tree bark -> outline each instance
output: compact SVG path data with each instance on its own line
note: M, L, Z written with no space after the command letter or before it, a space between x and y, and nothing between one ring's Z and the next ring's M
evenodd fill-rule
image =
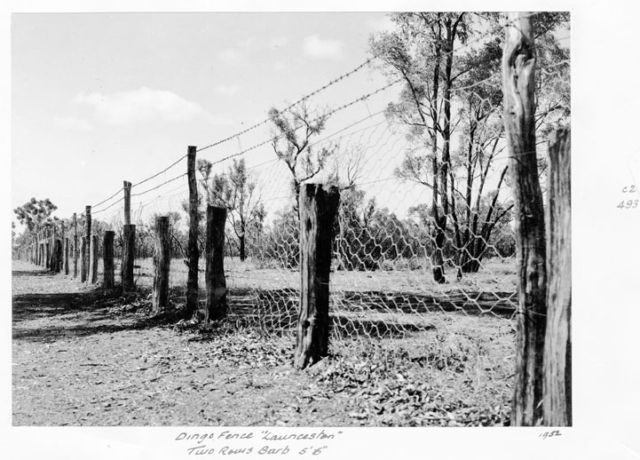
M571 402L571 333L570 329L571 309L571 196L570 178L571 174L570 130L561 128L551 134L549 142L549 175L548 204L549 222L547 260L548 288L547 299L547 323L544 354L544 416L545 426L568 426L572 425Z
M198 263L199 259L198 240L198 227L199 223L198 206L199 205L196 175L196 146L188 146L188 167L189 205L189 213L190 219L188 241L188 274L186 300L185 318L191 319L198 309Z
M227 295L226 282L224 270L224 247L225 227L227 215L226 208L207 206L206 246L205 250L206 256L206 307L204 313L204 320L206 324L211 320L217 320L226 317L227 313Z
M527 13L509 13L509 22L506 27L506 39L502 63L504 103L504 116L510 169L512 176L515 211L516 256L518 276L518 303L516 315L516 381L511 416L511 426L531 426L542 422L543 351L546 322L546 249L543 202L538 175L535 135L535 118L534 77L536 61L532 29Z
M152 302L152 315L156 315L162 313L166 310L168 304L170 261L170 247L169 222L168 216L159 216L156 220L156 228L155 251L153 259L154 265L154 276Z
M103 287L109 289L113 288L115 284L114 263L114 245L115 231L105 231L103 243Z
M328 353L330 320L329 315L329 282L332 250L332 239L333 223L338 207L340 195L337 187L317 184L304 184L301 189L299 202L300 206L301 294L294 365L301 369L318 361Z
M124 225L123 227L123 257L121 269L121 284L123 292L129 292L133 291L135 287L134 282L134 270L135 248L135 235L136 225Z

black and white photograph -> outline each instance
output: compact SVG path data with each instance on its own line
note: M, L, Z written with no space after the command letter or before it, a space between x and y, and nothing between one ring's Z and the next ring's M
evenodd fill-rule
M60 11L18 4L8 12L9 171L11 252L4 276L11 307L6 309L6 436L13 458L187 458L191 457L458 458L470 454L480 458L638 458L640 449L627 413L640 409L634 386L640 384L632 324L637 304L640 154L632 127L633 72L629 57L607 56L606 47L634 32L604 22L591 32L614 34L592 49L586 20L599 14L568 4L529 3L500 9L415 2L361 10L226 9L218 11L138 8L98 10L72 4ZM624 59L616 73L609 64Z

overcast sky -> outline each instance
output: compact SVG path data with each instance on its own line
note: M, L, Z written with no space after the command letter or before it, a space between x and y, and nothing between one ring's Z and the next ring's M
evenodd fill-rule
M186 153L187 145L206 146L265 118L270 107L282 107L366 61L369 35L390 25L383 13L166 13L60 14L13 14L12 23L12 207L20 206L32 197L51 199L59 208L57 216L66 217L108 197L122 186L122 180L139 181L162 169ZM344 103L387 83L379 73L367 67L343 84L335 85L313 104L331 107ZM226 151L207 151L211 161L254 142L249 138L239 138Z

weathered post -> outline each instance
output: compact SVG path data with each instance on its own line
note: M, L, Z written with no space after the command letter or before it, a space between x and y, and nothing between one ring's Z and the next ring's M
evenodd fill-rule
M70 271L69 266L69 237L65 237L64 240L64 273L65 275L69 275Z
M123 185L124 195L124 225L131 225L130 209L131 207L131 193L132 183L127 181L123 181L124 187Z
M165 311L168 303L169 283L170 257L170 247L169 220L168 216L160 216L156 218L156 228L155 251L153 259L154 267L154 276L152 302L152 315L156 315Z
M50 237L50 243L51 251L49 265L50 270L54 272L54 273L58 271L57 268L58 264L57 255L56 245L57 235L57 231L55 221L52 224L52 229Z
M130 208L131 190L132 186L130 182L124 181L124 216L123 237L123 256L121 270L121 281L123 292L131 292L134 288L134 272L135 250L135 225L131 224Z
M88 277L88 259L87 240L86 236L82 236L81 241L80 258L81 260L80 279L81 282L86 282Z
M185 317L189 319L196 313L198 306L198 262L199 258L198 243L198 226L199 222L198 209L199 204L196 177L196 146L188 146L188 169L187 173L188 177L189 195L189 217L190 215L188 242L188 272Z
M206 266L206 305L204 313L204 320L206 324L211 320L216 320L224 318L227 313L227 295L226 282L224 270L224 245L225 227L227 215L227 209L221 207L207 206L206 244L205 248Z
M73 243L73 277L76 278L78 277L78 258L79 254L78 247L78 242L77 219L77 214L73 212L73 226L74 230Z
M542 421L543 353L546 322L546 248L543 201L539 182L536 149L535 124L535 99L534 94L536 58L532 26L528 13L509 13L502 62L504 105L504 119L515 209L514 215L518 282L518 304L516 314L516 374L512 404L511 421L512 426L532 426Z
M544 424L548 426L568 426L572 425L571 400L571 332L570 328L571 310L571 196L570 178L571 174L570 130L561 128L550 134L549 147L548 205L549 218L548 229L547 266L548 285L547 300L547 317L544 356L544 375L543 394Z
M45 234L45 268L50 270L51 266L51 252L52 250L50 242L50 232L47 228L47 230Z
M110 230L105 231L103 243L103 286L108 289L113 288L115 284L114 267L114 244L115 232Z
M121 271L121 281L123 292L129 292L134 290L134 271L135 249L135 235L136 225L123 225L123 257Z
M329 315L329 283L332 247L332 229L339 202L339 189L335 186L326 186L319 184L303 184L300 193L300 250L301 294L294 365L301 369L319 360L328 353L330 320Z
M98 279L98 255L99 251L98 248L99 240L97 235L91 235L90 256L90 273L89 282L92 284L96 284Z
M60 272L62 265L62 241L59 239L55 239L54 246L54 258L53 271L57 273Z
M93 278L91 258L92 229L91 206L86 206L85 217L85 225L86 251L85 255L86 259L85 263L88 272L85 281L91 283Z
M61 238L63 249L62 248L63 253L62 258L62 269L64 274L67 275L69 274L69 270L68 263L69 265L68 254L68 238L66 234L65 222L63 220L61 223Z

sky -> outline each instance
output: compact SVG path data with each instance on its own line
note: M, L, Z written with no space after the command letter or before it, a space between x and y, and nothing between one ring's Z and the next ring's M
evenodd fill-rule
M390 22L384 13L193 13L31 14L12 15L12 207L18 207L31 198L50 198L58 207L57 216L67 217L114 194L126 179L134 184L158 172L187 153L187 145L206 146L265 119L270 106L283 107L368 60L368 36L389 27ZM343 82L336 84L313 101L314 106L332 108L386 85L386 79L369 65ZM201 157L213 161L269 136L269 130L262 129L204 153ZM246 162L275 158L272 153L262 149ZM357 120L359 115L351 111L349 120ZM180 165L172 173L186 169ZM373 110L384 108L384 102Z

